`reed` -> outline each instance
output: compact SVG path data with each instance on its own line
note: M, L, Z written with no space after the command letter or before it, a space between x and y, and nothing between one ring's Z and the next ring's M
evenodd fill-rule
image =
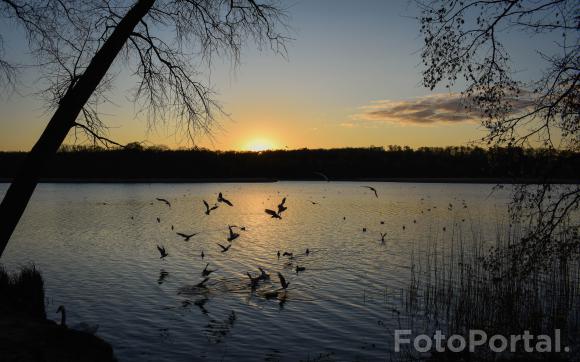
M410 282L404 294L404 310L407 318L416 326L419 320L425 329L421 333L429 334L436 329L442 330L448 335L456 334L468 336L469 330L480 329L489 335L500 334L505 336L520 335L526 330L533 335L553 335L556 328L561 331L562 345L571 347L573 351L578 351L580 338L580 249L576 240L559 240L560 244L568 246L563 253L547 253L541 266L525 273L518 273L518 248L524 229L521 225L498 225L494 243L486 242L476 227L466 231L459 227L453 228L450 241L433 241L420 253L415 253L412 259ZM484 348L465 356L458 354L454 356L433 354L426 356L434 360L465 359L481 361L517 360L573 360L574 353L549 354L543 353L526 353L522 350L499 355ZM425 357L408 350L400 356L402 360L413 360Z
M33 266L22 267L19 272L11 273L7 272L4 267L0 266L0 297L0 313L23 314L36 319L46 319L45 307L44 284L43 279L39 271Z

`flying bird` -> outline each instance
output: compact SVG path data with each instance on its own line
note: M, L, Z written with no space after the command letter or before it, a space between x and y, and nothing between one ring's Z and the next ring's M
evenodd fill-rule
M304 267L298 266L297 265L295 269L297 274L300 272L304 271L307 269Z
M280 281L280 283L283 289L286 290L288 287L290 283L286 281L283 275L279 272L277 273Z
M227 247L222 245L218 243L216 244L220 246L222 250L221 252L224 253L228 251L232 244L229 244Z
M228 199L224 198L222 193L221 192L218 194L218 198L217 200L218 202L222 202L228 205L229 206L233 206L233 205Z
M265 213L268 213L266 214L271 215L271 218L281 219L281 216L276 211L269 209L265 209Z
M209 263L207 263L201 274L201 275L205 277L209 276L212 272L215 272L215 270L210 270L208 269Z
M387 234L388 233L380 233L381 237L381 243L385 243L385 238Z
M313 205L317 205L320 203L311 200L307 200Z
M286 197L284 197L281 202L282 203L278 204L278 214L281 214L283 212L287 210L287 209L286 205L285 207Z
M160 257L161 259L166 257L167 255L168 257L168 254L163 246L161 246L157 245L157 248L161 256Z
M286 256L292 257L293 255L293 253L291 252L285 252L281 255Z
M167 200L163 198L156 198L156 200L164 203L168 206L171 207L171 203Z
M191 237L195 236L196 235L200 233L198 233L186 234L178 232L176 234L184 238L184 241L189 241Z
M258 285L258 284L261 279L261 277L260 276L254 277L248 272L246 273L250 280L251 287L252 291L254 288L255 290Z
M215 205L210 208L208 203L204 200L203 201L206 209L205 213L206 215L210 215L210 212L218 208L218 205Z
M360 187L367 188L372 191L373 191L376 197L377 198L378 198L378 194L376 189L374 187L368 186L362 186Z
M325 181L329 182L330 181L328 177L324 174L321 172L312 172L315 174L322 177Z
M258 267L260 274L259 278L263 280L268 280L270 279L270 275L263 269L264 268Z
M232 226L228 226L229 230L229 237L226 239L230 242L234 240L240 236L240 234L238 233L233 232Z

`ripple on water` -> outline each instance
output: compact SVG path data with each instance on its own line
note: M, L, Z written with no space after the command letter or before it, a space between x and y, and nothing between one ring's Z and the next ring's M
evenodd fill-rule
M399 317L391 310L398 307L399 291L409 283L411 255L426 252L425 244L435 239L444 243L450 239L454 224L463 218L469 218L455 228L471 228L473 223L493 237L499 208L508 201L507 194L497 193L488 199L490 185L467 185L374 183L381 198L372 197L357 182L280 182L267 184L118 184L40 184L2 260L10 268L33 262L43 271L46 282L49 317L57 318L52 312L60 304L66 305L71 324L80 321L100 324L99 334L112 343L120 361L189 361L193 359L222 360L297 360L328 353L340 360L386 358ZM285 301L264 298L264 291L279 288L278 271L291 283ZM204 214L203 200L213 201L219 191L234 202L234 207L221 206L209 216ZM251 292L246 272L258 275L258 265L271 273L271 281L263 282L255 292ZM246 226L227 253L221 253L217 243L227 243L228 225ZM281 220L270 219L263 209L274 207L286 195L288 209ZM211 275L207 290L192 287L202 280L201 273L207 262L216 272ZM469 206L469 215L447 210L447 204L464 198ZM175 234L179 232L200 232L187 242ZM169 257L160 259L155 245L165 245ZM294 259L276 257L277 250L294 252ZM172 202L171 209L154 198L163 197ZM296 264L306 268L305 272L295 273ZM387 234L385 244L380 244L380 233ZM0 185L0 194L6 191L6 185Z

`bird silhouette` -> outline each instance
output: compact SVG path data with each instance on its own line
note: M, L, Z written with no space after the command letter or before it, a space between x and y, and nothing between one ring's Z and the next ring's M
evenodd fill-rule
M212 211L218 208L218 205L214 205L210 208L208 203L204 200L203 201L206 209L205 213L206 215L210 215L211 211Z
M210 270L208 269L209 263L207 263L205 267L201 273L201 275L205 277L210 275L212 273L216 271L217 270Z
M287 209L286 205L285 207L286 197L284 197L281 202L282 203L278 204L278 213L279 215L283 212L287 210Z
M315 174L322 177L325 181L329 182L330 181L328 177L324 174L321 172L312 172Z
M377 198L378 198L378 194L376 189L374 187L368 186L362 186L360 187L371 189L369 190L373 191L376 197Z
M260 279L265 280L269 280L270 278L270 276L263 268L259 267L258 268L260 272Z
M381 243L385 243L385 238L387 234L388 233L380 233L381 237Z
M201 255L202 261L204 259L205 255L203 250L202 249Z
M178 232L176 234L184 238L184 241L189 241L191 237L195 236L196 235L200 233L198 233L186 234Z
M271 218L281 219L281 216L276 211L269 209L265 209L265 213L268 213L266 214L271 215Z
M97 324L92 325L85 322L80 322L70 327L70 329L71 329L82 332L91 334L95 334L100 326ZM57 309L56 313L61 313L61 324L59 324L63 327L68 328L67 324L66 323L66 311L64 306L60 305Z
M261 279L261 277L260 276L254 277L248 272L247 271L247 276L249 277L252 290L257 288L259 282Z
M224 246L218 243L216 244L220 246L222 250L220 251L223 253L227 252L230 248L232 244L227 245L229 246Z
M171 207L171 203L167 200L163 198L156 198L156 200L164 203L168 206Z
M157 248L161 256L160 257L161 259L164 258L169 255L166 251L165 248L165 247L157 245Z
M285 252L281 255L286 256L292 257L293 255L293 253L291 252Z
M240 236L240 234L238 233L233 232L233 228L232 226L228 226L229 230L229 235L227 239L230 242L234 240Z
M319 205L319 203L311 200L307 200L313 205Z
M228 199L224 198L222 193L220 192L219 192L217 201L220 202L222 202L228 205L229 206L233 206L233 205Z
M308 256L310 252L309 248L307 248L305 252L306 255Z
M158 216L156 219L159 224L161 220Z
M280 283L283 289L286 290L290 284L291 283L287 282L283 275L279 272L277 273L280 281Z
M297 274L300 272L305 271L306 269L305 267L297 266L296 266L295 270Z

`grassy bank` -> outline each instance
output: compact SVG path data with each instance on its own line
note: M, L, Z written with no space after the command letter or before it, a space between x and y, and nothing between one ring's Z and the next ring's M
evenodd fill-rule
M90 334L73 330L46 319L44 285L41 274L33 267L22 268L18 273L10 274L0 266L0 358L1 362L41 362L66 362L71 361L102 362L115 361L111 346L99 338Z

